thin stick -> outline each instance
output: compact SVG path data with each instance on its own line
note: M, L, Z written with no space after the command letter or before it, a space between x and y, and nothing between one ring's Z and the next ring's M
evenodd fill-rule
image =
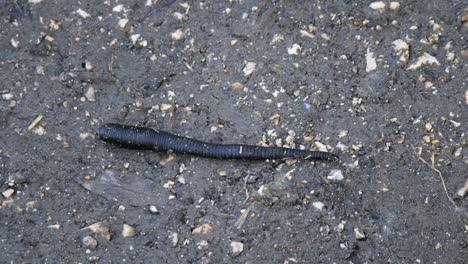
M440 170L439 170L435 167L435 163L434 154L433 152L431 158L431 163L428 162L421 157L419 157L419 159L433 170L437 173L439 177L446 195L448 199L456 209L457 207L457 206L453 199L450 196L447 189L444 178Z

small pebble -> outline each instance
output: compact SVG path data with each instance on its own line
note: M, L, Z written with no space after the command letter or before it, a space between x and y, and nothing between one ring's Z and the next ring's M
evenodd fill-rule
M241 242L236 241L232 241L230 244L230 251L233 257L235 257L239 255L243 252L244 248L244 244Z
M313 207L320 211L322 211L325 206L325 204L319 201L315 201L317 202L313 202L312 205Z
M85 94L85 98L86 97L88 101L93 102L95 102L96 98L95 95L95 91L93 87L91 86L89 86Z
M184 39L185 38L185 34L184 33L181 29L177 29L175 32L171 33L171 38L174 40L179 41Z
M362 240L366 238L366 236L363 231L356 227L355 229L354 227L354 230L355 238L359 240Z
M468 178L465 182L463 187L459 189L456 193L456 196L459 198L464 198L468 191Z
M396 11L400 9L400 3L398 2L390 2L390 6L389 4L390 10Z
M156 206L152 205L149 207L149 212L152 214L158 214L158 210Z
M299 53L300 53L302 49L300 45L296 44L293 44L293 46L289 48L288 49L287 51L289 55L299 55Z
M244 67L243 69L244 77L248 77L255 71L256 67L256 63L254 62L247 62Z
M176 247L178 243L178 233L174 232L170 232L169 237L171 239L171 243L172 247Z
M332 181L340 181L344 180L344 178L343 174L341 170L333 169L327 177L327 179L331 180Z
M130 226L132 225L125 224L123 225L122 236L125 237L133 237L135 235L135 231L134 227Z
M96 248L98 244L97 240L90 236L85 236L84 238L83 236L82 242L84 246L91 249L95 249Z
M375 53L370 51L370 48L367 49L366 58L366 72L370 72L376 69L377 67L376 59L374 54Z
M236 83L232 83L230 87L232 88L230 89L236 90L240 90L244 88L244 85L243 84L239 82L234 82Z
M6 198L8 199L9 198L14 194L15 190L10 188L11 189L8 189L2 192L2 195Z
M381 1L377 1L379 2L373 2L368 6L372 9L376 11L382 12L384 11L386 6L385 2Z
M392 42L394 50L399 57L399 60L402 62L407 62L409 58L409 46L405 41L401 39L398 39Z
M211 233L213 231L214 227L212 224L206 223L208 224L203 224L199 226L194 229L193 229L192 233L199 234L204 234Z
M129 21L129 19L123 18L125 19L121 19L117 22L119 23L117 24L120 29L124 29Z
M105 239L109 241L111 238L109 227L107 227L104 223L100 222L98 222L82 229L83 230L90 230L95 233L101 234Z

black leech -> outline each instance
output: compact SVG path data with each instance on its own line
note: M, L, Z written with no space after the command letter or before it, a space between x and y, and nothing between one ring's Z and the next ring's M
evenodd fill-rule
M313 159L322 160L336 160L337 156L331 153L318 151L312 151L296 149L276 147L266 147L250 145L236 144L214 144L171 134L167 132L157 130L145 127L130 126L117 124L105 124L99 128L98 134L99 138L106 142L118 145L122 147L136 149L154 149L160 151L172 150L177 153L190 154L204 157L222 159L270 159L293 158Z

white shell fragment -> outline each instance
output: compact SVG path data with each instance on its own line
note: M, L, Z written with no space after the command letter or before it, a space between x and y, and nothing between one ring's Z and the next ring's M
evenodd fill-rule
M375 53L370 51L370 48L367 49L366 58L366 72L370 72L376 69L377 67L376 59L374 54Z
M254 62L247 62L244 67L243 69L244 77L248 77L255 71L256 67L256 63Z
M335 181L340 181L344 180L344 178L343 174L341 170L333 169L327 177L328 180Z
M408 70L415 70L420 68L424 65L431 65L429 66L436 65L440 65L440 64L437 59L433 56L427 53L424 53L423 55L418 58L416 62L410 65L407 69Z
M409 46L405 41L401 39L398 39L392 42L395 53L399 56L399 60L402 62L407 62L409 58Z

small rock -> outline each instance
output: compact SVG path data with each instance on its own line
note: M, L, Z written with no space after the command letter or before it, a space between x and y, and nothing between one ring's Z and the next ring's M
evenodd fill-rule
M214 227L212 224L206 223L208 224L203 224L195 228L192 232L192 233L199 234L204 234L211 233L213 231Z
M100 222L94 224L84 228L81 230L91 230L92 232L101 234L106 240L110 240L111 238L109 227L107 227L104 223Z
M357 228L354 228L355 238L359 240L362 240L366 238L366 236L363 231L362 232L359 228L355 227Z
M86 60L85 61L85 69L88 71L92 71L94 68L94 66L90 61Z
M255 71L256 67L256 63L254 62L247 62L244 67L243 69L244 77L248 77Z
M169 237L171 239L171 243L172 247L176 247L178 243L178 233L174 232L170 232Z
M390 2L389 6L390 8L390 10L396 11L400 9L400 3L398 2Z
M374 53L370 51L370 48L367 49L366 58L366 72L370 72L376 69L377 67L376 59Z
M468 90L466 90L464 95L465 97L465 104L467 104L468 106Z
M303 37L311 38L311 39L315 37L313 34L308 32L309 31L304 30L300 30L300 34L302 38Z
M2 192L2 195L6 198L8 199L9 198L14 194L15 190L10 188L11 189L8 189Z
M325 204L319 201L315 201L317 202L313 202L312 205L313 207L320 211L322 211L325 206Z
M293 44L293 46L289 48L288 49L287 51L289 55L299 55L299 53L300 53L302 49L300 45L296 44Z
M464 186L457 191L455 195L457 196L455 197L461 198L465 197L466 193L467 195L468 189L468 179L467 179L464 184Z
M241 242L236 241L232 241L230 244L230 250L233 257L239 256L243 251L244 249L244 244Z
M232 83L230 87L232 88L230 89L239 90L244 88L244 85L243 84L239 82L234 82L236 83Z
M76 11L74 12L76 13L83 18L87 18L91 17L91 15L85 11L81 9L79 9Z
M124 29L129 21L129 19L123 18L125 19L121 19L117 22L119 23L117 24L120 29Z
M170 109L172 106L171 104L161 104L160 110L162 111L166 111Z
M11 38L10 43L14 48L18 48L19 46L19 41L15 40L17 39Z
M339 138L342 138L347 136L349 131L347 130L341 130L338 135Z
M96 248L98 244L97 240L90 236L85 236L84 238L83 236L82 242L84 246L91 249L95 249Z
M436 58L431 55L427 53L424 53L423 55L418 58L416 62L410 65L407 69L408 70L415 70L420 68L424 65L431 65L429 66L436 65L440 65L440 64Z
M157 214L158 212L158 210L156 206L152 205L149 207L149 212L152 214Z
M284 36L281 34L275 34L273 37L271 42L269 43L272 45L274 45L283 41L284 41Z
M342 171L337 169L335 169L330 172L331 173L327 176L327 180L328 179L332 181L340 181L344 180L344 177Z
M188 16L184 14L178 12L174 12L173 15L174 18L180 21L186 21L188 20Z
M376 11L383 12L385 10L386 4L382 1L376 1L378 2L373 2L368 6L372 9Z
M134 227L130 226L132 225L125 224L123 225L122 236L125 237L133 237L135 235L135 231Z
M95 102L96 97L95 96L95 91L93 87L91 86L89 86L87 92L86 90L85 96L87 99L87 100L91 102Z
M130 36L130 39L133 45L135 45L140 37L140 34L134 34Z
M198 249L200 249L204 250L208 249L209 245L209 242L206 240L202 240L197 243Z
M111 10L114 12L119 12L123 11L124 7L122 4L120 4L116 6Z
M407 62L409 58L409 46L405 41L401 39L398 39L392 42L394 50L399 57L399 60L402 62Z
M174 40L179 41L184 39L185 38L185 34L184 33L181 29L177 29L175 32L171 33L171 38Z

